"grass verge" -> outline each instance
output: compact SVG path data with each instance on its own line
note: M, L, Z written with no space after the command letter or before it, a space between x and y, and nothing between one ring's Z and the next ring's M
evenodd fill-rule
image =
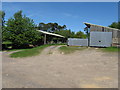
M63 46L59 48L60 52L63 52L65 54L69 54L74 52L78 50L82 50L86 48L87 47L83 47L73 46Z
M1 44L12 44L12 42L8 41L6 41Z
M61 45L59 44L49 44L47 45L42 45L34 48L26 49L14 49L9 51L13 51L20 50L22 51L15 52L11 54L10 53L10 57L14 58L18 58L27 57L34 56L40 54L43 49L49 46L54 45Z
M32 48L28 48L24 49L14 49L2 50L5 51L10 52L8 51L12 52L11 51L23 50L34 49ZM55 45L67 45L65 44L47 44L48 46ZM39 46L34 48L37 48L42 46L46 46L46 45L43 45Z
M116 52L120 51L120 48L114 47L108 47L106 48L102 48L103 51L110 52Z

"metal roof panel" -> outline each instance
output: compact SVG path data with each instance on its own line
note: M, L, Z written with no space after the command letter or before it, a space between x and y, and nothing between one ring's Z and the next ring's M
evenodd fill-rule
M55 36L62 37L64 38L64 36L57 34L48 32L41 30L36 30L42 33Z

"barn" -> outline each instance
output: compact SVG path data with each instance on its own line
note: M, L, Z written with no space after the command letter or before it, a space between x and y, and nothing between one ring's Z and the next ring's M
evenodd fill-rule
M47 44L47 40L46 36L49 35L56 37L65 38L64 36L57 34L48 32L41 30L36 30L44 34L44 44Z
M116 46L120 45L119 39L120 41L119 33L120 35L120 30L118 29L107 27L99 25L97 25L89 23L83 23L87 26L85 28L88 32L89 33L90 33L89 37L86 39L73 39L69 38L68 41L68 45L77 46L84 46L83 42L84 43L86 43L85 46L90 46L105 47Z

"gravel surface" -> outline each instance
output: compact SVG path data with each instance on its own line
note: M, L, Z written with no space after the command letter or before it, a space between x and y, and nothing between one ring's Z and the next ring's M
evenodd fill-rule
M2 82L3 88L117 88L118 86L118 57L117 53L110 53L99 51L98 49L90 48L66 55L63 55L65 54L59 52L58 49L61 46L50 46L43 50L43 52L39 55L31 57L25 58L10 58L8 52L3 52L3 57L2 62L3 68L2 75L3 75L2 79L3 81Z

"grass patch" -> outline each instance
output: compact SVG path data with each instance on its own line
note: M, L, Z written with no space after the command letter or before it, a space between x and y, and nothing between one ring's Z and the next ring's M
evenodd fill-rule
M2 50L5 51L9 52L12 51L23 50L27 50L25 49L10 49L6 50Z
M6 52L12 51L23 50L34 49L32 48L28 48L24 49L13 49L3 50L4 51L8 51ZM64 44L52 44L42 45L34 48L37 48L42 46L46 46L49 45L47 46L56 45L67 45L63 43Z
M106 48L102 48L103 51L110 52L116 52L120 51L120 48L114 47L108 47Z
M30 56L34 56L40 54L43 49L49 46L51 46L51 45L57 45L57 44L48 44L48 45L42 45L42 46L39 46L34 48L30 48L30 49L15 49L13 51L16 51L16 50L22 50L22 51L20 51L10 54L11 57L13 58L18 58L18 57L21 57L22 58L22 57L30 57ZM12 51L12 50L11 50Z
M86 48L87 47L83 47L73 46L63 46L59 48L60 52L63 52L65 54L69 54L74 52L78 50L82 50Z
M1 44L11 44L13 43L9 41L5 41Z
M10 57L14 58L18 58L29 57L34 56L40 54L43 49L49 46L56 45L65 45L63 44L49 44L45 45L42 45L34 48L24 49L12 49L7 51L15 51L20 50L22 51L15 52L11 54L10 53Z

